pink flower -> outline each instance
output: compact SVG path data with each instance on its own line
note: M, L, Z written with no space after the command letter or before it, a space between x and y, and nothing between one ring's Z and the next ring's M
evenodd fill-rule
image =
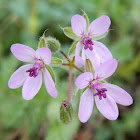
M90 59L92 63L94 68L97 67L102 63L110 59L112 59L112 55L111 53L105 45L97 41L95 41L95 38L101 36L107 32L111 23L110 19L108 16L104 15L96 19L90 24L88 28L87 29L87 24L85 18L80 15L74 15L71 19L71 23L72 29L75 34L80 37L80 41L78 42L76 46L75 57L75 64L80 67L81 66L83 66L85 62L85 59L88 58ZM80 55L81 50L81 46L84 46L82 50L82 58Z
M34 64L30 64L24 65L17 69L11 76L8 83L9 88L14 89L15 89L23 85L22 92L22 96L25 100L29 100L31 99L37 94L41 87L42 83L42 72L43 70L43 74L45 86L49 94L54 98L58 97L57 96L57 91L55 87L55 83L54 83L52 78L50 74L46 68L45 69L45 65L49 65L51 61L51 51L47 48L44 47L42 48L37 49L36 51L29 47L25 45L19 44L13 44L11 47L11 51L14 55L15 57L21 61L28 62L34 62Z
M79 113L78 115L81 122L85 123L90 117L91 116L94 104L94 98L95 100L96 106L103 116L110 120L116 120L118 116L119 112L118 113L118 108L116 104L117 103L126 106L130 105L133 103L133 99L132 98L126 91L119 87L115 85L107 83L102 83L102 80L109 77L114 73L116 69L118 64L116 60L114 59L110 59L112 60L109 60L100 65L96 70L95 68L95 72L94 76L91 72L86 72L78 76L75 83L76 85L79 89L83 89L86 87L88 87L84 92L81 97L80 102L79 109Z

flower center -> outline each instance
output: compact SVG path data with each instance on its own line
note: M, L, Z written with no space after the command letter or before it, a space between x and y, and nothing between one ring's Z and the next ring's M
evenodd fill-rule
M39 74L39 72L43 67L43 62L41 61L36 61L32 68L31 68L25 72L29 72L29 76L32 77L36 78L35 77Z
M84 48L85 50L89 48L90 52L91 51L93 50L93 46L91 46L95 44L93 43L91 38L87 37L84 37L83 40Z
M97 96L98 95L100 100L102 100L102 97L105 98L107 97L105 92L108 90L106 88L102 88L100 89L95 89L97 90L97 94L96 92L93 96Z

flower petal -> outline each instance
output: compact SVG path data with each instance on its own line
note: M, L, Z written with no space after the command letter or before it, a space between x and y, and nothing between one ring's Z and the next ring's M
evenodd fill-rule
M97 68L95 70L95 79L104 79L110 77L115 71L117 67L118 63L116 59L113 59L109 60L103 63Z
M108 48L103 44L102 43L97 41L93 41L94 45L94 49L95 53L99 56L100 62L101 63L102 63L111 59L113 59L112 55Z
M28 62L35 60L35 50L34 50L31 48L25 45L21 44L13 44L11 47L11 51L14 55L15 57L21 61Z
M83 73L77 77L76 82L75 80L75 85L80 89L82 89L86 87L91 83L89 82L93 80L93 74L90 72L85 72Z
M42 48L38 48L36 51L37 59L41 59L45 64L49 65L51 61L51 52L48 48L44 47Z
M76 44L75 57L75 65L79 67L83 66L85 63L85 62L82 58L81 56L80 58L81 46L81 42L80 41Z
M100 64L100 60L98 56L94 51L95 50L91 51L88 49L85 50L83 47L82 53L82 57L86 59L87 58L88 60L89 58L92 63L94 69L96 69ZM85 55L85 56L84 57L84 55Z
M118 108L115 102L110 95L109 96L108 93L106 98L102 98L101 101L98 96L95 96L95 99L96 105L101 114L107 118L107 119L112 120L116 120L118 118L119 112L118 113Z
M133 103L133 99L132 98L126 91L119 87L115 85L107 83L102 83L102 87L105 87L107 89L106 93L110 95L114 100L115 102L122 105L127 106L131 105Z
M102 16L98 18L93 21L92 22L90 25L88 29L88 35L91 36L100 36L104 34L106 31L107 33L107 29L108 30L111 23L110 18L108 16L104 15L102 15Z
M85 21L84 17L81 17L83 16L76 14L78 15L74 15L71 19L71 24L73 32L78 36L80 36L84 35L86 28L86 19Z
M24 82L22 90L22 97L26 100L30 100L37 94L41 87L42 83L42 72L40 71L37 77L33 78L35 77L28 77L26 81Z
M8 82L8 84L9 88L14 89L19 87L23 85L24 81L28 78L28 74L29 75L26 71L32 67L34 66L31 64L27 64L29 65L24 65L17 69L11 76Z
M87 121L90 117L92 113L94 102L93 97L94 99L92 92L92 90L88 88L82 95L80 101L79 107L79 111L78 116L80 121L83 123L87 122Z
M57 91L55 87L55 84L50 74L47 70L48 69L44 68L44 80L45 86L47 90L51 97L52 96L54 98L58 97L57 96Z

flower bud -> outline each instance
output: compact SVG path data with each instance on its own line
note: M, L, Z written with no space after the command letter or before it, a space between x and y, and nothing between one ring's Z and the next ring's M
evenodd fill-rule
M74 115L73 110L71 103L69 101L65 100L61 102L63 103L62 104L60 108L60 121L64 124L69 124L73 119L73 113Z
M50 52L55 52L59 50L60 46L60 45L59 41L52 37L45 37L45 42L47 43L47 47L52 51Z

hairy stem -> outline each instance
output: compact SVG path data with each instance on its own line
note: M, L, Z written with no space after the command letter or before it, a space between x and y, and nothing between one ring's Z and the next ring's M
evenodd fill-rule
M71 90L72 78L72 68L70 68L69 71L69 77L68 90L68 101L70 101L71 94Z

